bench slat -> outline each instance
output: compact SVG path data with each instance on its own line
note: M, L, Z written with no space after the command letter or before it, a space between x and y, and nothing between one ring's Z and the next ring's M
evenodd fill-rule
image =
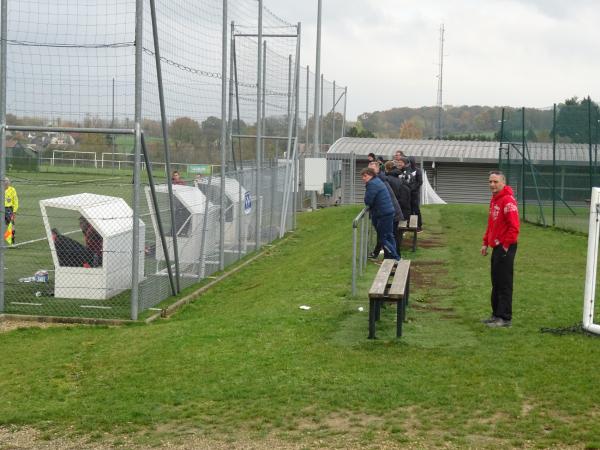
M387 287L389 278L396 261L392 259L384 259L369 291L369 298L380 298L384 297L386 287Z
M388 294L388 298L399 299L403 299L406 287L410 265L410 260L402 260L398 262L398 263L394 277L390 288Z
M406 220L404 220L399 222L398 228L402 229L406 229L408 224Z
M414 228L415 230L418 226L418 215L411 215L410 217L409 228Z

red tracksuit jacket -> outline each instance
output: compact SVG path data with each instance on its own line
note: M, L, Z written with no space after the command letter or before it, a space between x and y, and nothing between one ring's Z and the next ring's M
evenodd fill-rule
M493 247L500 245L506 250L511 244L517 243L518 236L520 228L518 208L516 200L514 197L512 188L506 185L501 191L491 197L487 229L483 237L483 245Z

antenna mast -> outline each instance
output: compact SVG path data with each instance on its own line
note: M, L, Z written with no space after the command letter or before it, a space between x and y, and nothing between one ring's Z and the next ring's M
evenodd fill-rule
M438 79L437 102L437 139L442 139L442 123L443 101L443 70L444 48L444 23L440 27L439 54L439 70Z

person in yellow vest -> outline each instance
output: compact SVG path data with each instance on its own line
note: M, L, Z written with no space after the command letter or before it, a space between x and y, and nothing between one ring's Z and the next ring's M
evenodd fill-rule
M18 197L16 189L12 186L8 177L5 177L3 181L4 187L4 198L6 230L4 236L6 242L12 246L15 242L15 216L19 207Z

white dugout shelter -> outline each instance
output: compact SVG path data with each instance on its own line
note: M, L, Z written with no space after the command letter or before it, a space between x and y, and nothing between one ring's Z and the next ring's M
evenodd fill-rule
M193 186L181 185L172 185L175 213L175 234L171 228L171 219L168 198L168 184L155 185L155 190L160 211L161 220L164 225L166 246L167 245L170 262L174 264L174 234L177 238L179 263L190 264L200 263L207 252L207 236L218 235L219 224L218 207L209 201L205 195L200 190ZM154 228L155 235L156 261L165 261L165 256L162 246L158 224L158 220L152 200L150 187L145 187L146 197Z
M108 299L132 287L132 265L133 211L122 198L86 193L40 200L40 208L55 268L55 279L54 294L56 298L70 298L103 300ZM78 215L83 216L102 238L102 264L97 267L83 267L65 266L60 264L55 242L52 237L52 228L68 225L67 235L82 234L78 227ZM145 225L140 219L139 246L139 278L143 280L144 270L144 245ZM64 219L69 216L69 223ZM71 214L65 213L71 210Z
M245 252L248 244L249 230L251 223L251 215L253 207L255 207L250 191L246 190L237 179L225 177L225 212L224 245L226 250L236 249L241 241L241 251ZM209 178L203 177L194 182L197 188L210 198L213 202L220 202L221 177L211 177L209 182Z

